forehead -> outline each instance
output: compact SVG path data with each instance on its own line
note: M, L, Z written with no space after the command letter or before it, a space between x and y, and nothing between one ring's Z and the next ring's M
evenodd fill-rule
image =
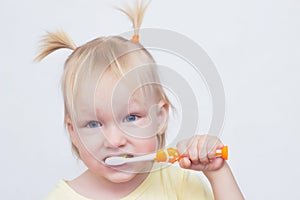
M117 101L127 101L135 99L140 99L143 103L146 99L150 99L155 96L155 92L153 92L153 85L149 84L156 81L156 66L152 59L144 53L140 51L136 51L121 57L115 62L114 62L107 67L98 59L90 65L83 67L82 73L79 74L77 83L76 94L74 97L74 102L75 108L81 105L89 105L89 107L95 106L95 104L102 106L107 106L112 104L113 101L115 105L120 102Z
M112 107L115 109L120 109L127 108L138 105L140 106L147 107L155 104L156 100L156 96L149 85L144 86L139 84L138 80L132 76L130 78L126 77L121 77L110 71L105 72L98 81L90 80L87 81L82 85L81 90L76 101L76 110L80 112L84 109L85 110L89 110L93 109L94 111L99 110L108 110Z

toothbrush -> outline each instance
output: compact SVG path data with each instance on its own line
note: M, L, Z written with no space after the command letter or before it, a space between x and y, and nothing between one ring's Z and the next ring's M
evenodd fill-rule
M159 150L159 151L155 153L137 157L130 158L122 157L110 157L106 159L105 160L105 164L112 166L116 166L126 164L124 163L129 163L142 161L146 161L153 160L157 162L168 162L173 164L174 162L179 161L181 157L180 156L177 149L173 148L169 148L164 150ZM217 149L216 153L216 157L220 157L227 161L228 157L228 146L225 146L221 149Z

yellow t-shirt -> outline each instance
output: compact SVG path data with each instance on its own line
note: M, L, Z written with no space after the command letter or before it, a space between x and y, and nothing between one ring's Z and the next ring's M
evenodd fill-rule
M164 199L177 200L175 199L191 200L195 199L200 200L209 200L214 199L211 191L206 184L200 177L199 175L193 172L176 167L172 166L164 166L150 173L143 183L137 187L134 191L127 196L120 200L143 200ZM69 186L65 180L60 180L53 189L44 200L89 200L75 191Z

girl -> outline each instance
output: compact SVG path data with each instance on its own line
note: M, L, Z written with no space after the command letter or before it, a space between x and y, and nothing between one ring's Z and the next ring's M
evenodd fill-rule
M68 48L74 51L65 62L62 84L65 110L65 124L68 130L74 151L87 167L86 171L78 177L70 181L60 180L45 199L71 199L156 199L244 199L235 181L228 164L221 158L215 158L216 149L221 148L223 144L216 138L208 135L196 136L178 143L177 148L182 157L179 168L164 164L155 164L151 161L146 161L113 166L108 165L105 161L110 157L134 157L155 152L159 149L163 149L165 144L165 133L168 122L168 112L171 105L160 83L155 62L151 55L139 42L138 32L148 3L136 1L135 8L120 9L132 20L135 31L135 35L130 40L117 36L97 38L77 48L64 32L50 33L44 37L42 48L37 60L41 60L54 51L61 48ZM211 184L213 193L205 184L192 170L203 171Z

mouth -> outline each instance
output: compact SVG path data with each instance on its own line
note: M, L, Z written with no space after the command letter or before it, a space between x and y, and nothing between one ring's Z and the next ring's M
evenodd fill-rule
M104 163L106 159L112 157L117 157L128 158L132 158L135 156L131 154L121 154L117 155L110 155L104 158L103 161Z

